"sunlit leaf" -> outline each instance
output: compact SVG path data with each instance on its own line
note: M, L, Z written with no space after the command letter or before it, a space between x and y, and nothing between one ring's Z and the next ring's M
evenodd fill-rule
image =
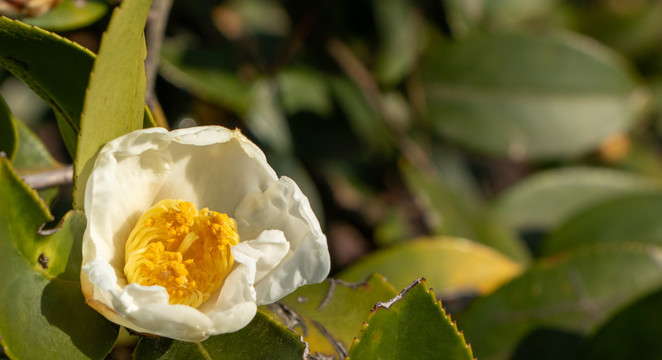
M74 2L74 0L65 0L52 10L40 16L32 18L26 18L24 21L28 24L40 27L47 30L60 32L73 30L87 26L97 21L106 14L108 7L107 3L99 1L86 1L81 4Z
M79 276L81 256L81 240L85 225L85 216L77 212L69 213L62 223L58 231L47 235L41 235L38 231L41 224L51 219L51 215L37 197L36 193L22 183L12 169L7 159L0 159L0 197L4 202L0 210L0 287L5 290L0 294L0 301L3 305L0 314L0 336L6 353L11 357L26 359L40 359L47 353L69 359L103 359L113 346L118 332L118 327L110 323L86 304L80 288Z
M8 70L23 81L49 104L55 111L60 129L63 134L63 139L70 153L75 154L76 144L85 91L87 87L89 75L93 65L94 55L87 49L55 34L0 16L0 65Z
M541 252L546 255L583 246L587 244L594 244L608 242L644 242L662 245L662 223L659 216L662 212L662 191L650 192L646 193L625 195L597 204L576 216L551 233L541 244Z
M349 360L374 359L469 359L473 359L472 349L465 341L464 337L449 315L443 310L442 305L428 289L425 280L419 280L413 283L392 300L377 304L373 310L369 319L364 325L360 335L352 346L348 356Z
M166 338L160 338L156 339L144 338L140 341L134 353L134 360L163 360L170 359L175 360L184 359L217 360L271 359L305 359L308 352L306 344L302 342L298 335L272 320L269 316L258 312L256 316L249 325L236 332L214 336L200 343L178 341Z
M63 140L71 156L75 157L80 127L80 120L89 79L94 63L95 55L83 47L71 41L37 27L27 25L19 21L0 16L0 66L8 70L25 83L51 107L55 113ZM153 119L146 108L144 126L154 126Z
M462 239L440 237L403 243L392 247L375 251L341 272L337 277L349 281L356 281L365 277L371 273L378 273L385 276L396 288L403 288L414 278L425 277L432 288L440 295L467 292L489 292L508 280L518 275L523 270L521 265L491 248L478 243Z
M152 0L126 0L115 10L107 30L102 39L98 56L95 62L85 100L84 109L80 125L80 131L74 169L74 208L81 209L84 196L85 186L98 151L106 142L129 132L143 127L146 80L144 66L145 55L144 28Z
M583 154L595 148L611 134L626 132L637 122L649 99L648 92L639 87L631 70L618 56L607 49L578 35L550 36L535 36L519 34L500 34L471 37L453 42L439 43L432 46L425 63L423 78L431 124L437 131L458 143L487 154L509 157L516 160L566 158Z
M283 323L299 333L309 345L312 355L327 358L341 359L345 358L354 338L359 332L364 321L368 319L371 309L377 302L386 301L396 295L396 290L379 275L373 275L361 283L348 283L339 280L329 279L323 283L303 287L283 299L278 303L268 307L269 311L275 314Z
M605 168L566 167L559 169L549 170L531 175L505 191L495 202L495 210L500 219L512 228L521 229L535 229L544 230L551 229L572 217L579 212L597 203L626 194L661 189L662 185L659 181L634 174Z
M480 359L509 359L522 339L536 330L552 329L582 336L591 332L623 306L662 286L662 273L659 268L662 258L662 249L654 245L614 243L580 248L564 255L546 258L531 266L527 272L474 303L467 312L456 318L476 354L480 354ZM556 349L562 354L569 349Z

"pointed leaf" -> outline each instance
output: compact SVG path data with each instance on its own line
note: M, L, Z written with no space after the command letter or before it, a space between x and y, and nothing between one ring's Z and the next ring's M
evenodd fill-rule
M539 229L544 230L551 229L569 219L573 216L597 203L626 194L647 191L654 189L662 189L662 183L653 179L621 171L603 168L568 167L541 172L528 177L500 195L494 204L496 212L500 219L512 228L521 229Z
M423 76L430 120L438 132L461 144L487 154L510 157L516 160L566 158L583 154L597 147L611 134L627 132L640 119L649 99L648 92L639 87L631 69L616 54L594 42L576 35L550 36L537 36L518 34L500 34L496 35L470 37L459 41L434 44L424 66Z
M44 99L54 111L63 140L71 156L75 158L82 110L87 87L94 62L95 56L92 52L73 42L39 28L27 25L19 21L0 16L0 66L8 70L25 83L38 95ZM155 126L150 114L146 107L144 126Z
M396 290L379 275L372 275L362 283L348 283L330 278L323 283L302 287L279 302L268 307L283 323L302 335L305 341L309 343L311 354L323 358L341 359L345 358L353 340L360 330L363 322L367 320L371 309L377 302L385 301L396 295Z
M481 359L509 359L520 342L528 335L537 330L549 329L583 335L593 331L621 307L662 286L662 248L647 244L629 244L615 243L580 248L564 255L546 258L533 265L527 272L483 298L479 298L458 320L464 331L465 336Z
M93 71L85 100L84 110L81 121L81 127L76 155L74 178L74 208L81 209L84 196L85 186L98 151L108 141L134 130L142 128L144 115L146 79L144 64L146 54L144 38L144 27L152 0L126 0L115 10L106 33L103 37Z
M490 292L503 283L518 275L522 270L521 265L491 248L475 242L457 238L438 237L430 239L408 242L371 253L340 273L337 277L350 281L363 278L372 273L378 273L385 276L396 288L404 288L412 278L423 277L428 278L428 283L439 295L461 292Z
M103 359L113 346L118 333L118 327L108 321L86 304L80 288L79 276L81 256L81 240L85 225L85 216L77 212L69 213L57 231L46 236L39 235L38 230L41 224L51 219L51 215L37 197L36 193L27 187L13 171L7 159L0 157L0 196L3 200L3 205L0 209L0 287L4 290L0 294L0 336L6 354L12 357L24 359L38 359L49 353L51 358L72 359Z
M200 343L185 342L164 338L153 339L143 338L139 343L134 353L134 360L163 360L170 359L175 360L184 359L217 360L271 359L307 359L308 350L306 343L302 342L298 335L272 320L268 315L259 312L249 325L234 333L225 334L214 336Z
M348 356L348 360L375 359L447 359L452 360L461 359L472 360L473 356L471 348L465 341L464 337L450 317L441 306L441 304L428 289L424 279L418 279L394 298L387 302L377 304L371 312L371 316L364 325L360 335L354 342Z
M63 135L63 139L70 153L75 155L76 143L76 136L79 130L80 117L83 107L83 100L94 58L94 54L81 46L57 35L38 28L27 25L19 21L6 18L0 16L0 65L8 70L24 82L50 105L56 113L58 124Z

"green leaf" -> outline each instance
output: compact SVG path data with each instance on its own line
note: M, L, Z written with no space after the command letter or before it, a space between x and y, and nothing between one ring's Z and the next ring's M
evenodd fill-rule
M520 274L523 270L521 265L491 248L475 242L457 238L448 238L441 237L403 243L389 248L378 250L366 256L340 273L338 277L351 282L363 278L372 273L378 273L385 276L395 288L404 288L414 278L425 277L432 288L440 295L467 292L490 292L503 283Z
M94 54L77 44L47 31L13 20L0 16L0 65L8 70L25 83L48 103L55 112L63 139L71 155L75 154L77 137L85 92L87 87L89 76L94 60Z
M18 146L15 159L12 164L16 171L21 175L34 173L49 169L53 169L63 166L59 162L54 159L46 147L36 134L26 125L22 121L17 121L16 125L18 133Z
M390 141L390 133L383 120L375 111L357 85L345 78L337 77L330 77L328 81L332 93L347 118L350 125L354 133L374 151L379 153L388 151L392 145Z
M662 345L659 340L659 335L662 331L662 292L657 291L621 311L605 324L583 344L576 358L589 360L596 359L624 360L635 359L662 359Z
M16 154L18 143L18 132L11 112L2 96L0 96L0 152L4 152L7 157L13 160Z
M407 186L426 212L426 220L436 235L460 237L476 241L495 249L523 264L529 262L529 256L521 241L511 232L495 220L491 214L463 198L459 197L457 193L449 189L444 181L434 174L426 173L405 162L401 162L401 170Z
M662 223L659 215L662 211L662 191L626 195L600 203L593 207L588 209L561 226L550 234L541 245L541 253L546 254L552 254L590 244L595 244L609 242L641 242L662 245Z
M426 280L420 279L413 283L390 301L377 304L372 311L370 317L350 350L348 360L373 359L473 359L472 349L465 341L464 337L450 317L441 306L441 302L437 301L433 293L427 289Z
M213 360L218 359L228 360L235 359L239 360L250 359L305 359L308 352L307 346L298 335L272 320L269 316L258 312L252 322L242 329L236 332L214 336L200 343L185 342L164 338L153 339L147 338L142 338L134 352L134 360L163 360L170 359L174 360L187 359Z
M303 336L304 340L309 344L311 355L327 358L343 359L347 356L347 352L355 336L359 333L362 323L367 320L371 309L377 302L385 301L396 295L396 291L382 276L372 275L362 283L348 283L330 278L322 283L302 287L279 302L268 307L269 311L276 315L283 323Z
M91 75L83 112L74 169L74 208L81 209L85 191L85 186L98 152L105 143L115 138L142 127L144 117L146 80L144 62L146 54L144 35L144 27L152 0L125 0L114 12L107 30L102 39L99 52Z
M301 67L285 69L279 72L276 78L281 95L283 109L289 116L299 112L307 111L326 116L332 112L332 105L329 92L324 75L310 68Z
M662 248L647 244L626 244L618 243L584 247L564 255L546 258L531 266L527 272L483 298L479 298L465 313L458 317L458 321L462 326L465 336L481 359L509 359L520 341L536 330L551 329L582 335L588 334L623 306L662 286L662 273L659 268L662 258Z
M239 114L243 114L249 109L252 86L238 78L238 64L234 59L234 54L231 49L219 48L189 48L179 41L173 40L163 44L161 68L161 72L164 77L176 85L185 89L200 98L227 108Z
M24 19L24 22L30 25L37 26L47 30L61 32L75 30L89 25L97 21L106 14L108 7L106 3L98 1L85 1L81 6L72 0L65 0L56 7L50 11L38 17Z
M118 333L118 326L109 322L86 304L80 288L79 276L81 256L81 241L85 225L85 216L79 212L72 212L67 215L56 232L48 231L49 235L41 235L38 231L40 225L51 219L51 215L38 198L35 192L27 187L13 171L7 159L0 157L0 196L3 200L3 205L0 209L0 287L4 290L0 295L0 301L3 305L0 314L0 335L6 354L13 358L38 359L47 354L54 358L71 359L103 359L113 346Z
M376 62L376 73L379 80L389 85L397 84L410 72L416 63L422 43L420 39L422 20L411 2L407 0L377 0L372 3L376 23L380 36L380 44Z
M540 172L530 176L521 181L501 194L494 204L495 211L501 220L510 227L517 229L551 229L571 218L578 213L600 202L626 194L647 191L654 189L662 189L662 184L658 181L635 174L604 168L567 167Z
M435 44L428 55L423 72L424 89L426 93L430 121L437 131L458 143L487 154L509 157L516 160L566 158L582 154L595 148L612 134L628 131L637 122L649 99L649 93L639 87L631 70L616 54L596 43L576 35L552 36L535 36L519 34L499 34L472 37L459 41Z
M15 158L12 164L16 172L21 176L36 174L44 171L53 170L63 166L63 165L54 159L46 147L36 134L35 134L21 121L16 121L18 133L18 146ZM45 203L50 205L57 195L59 191L58 187L50 187L37 190L38 194Z
M278 99L277 83L268 77L257 81L254 85L251 97L251 103L245 115L245 122L250 131L256 135L260 142L268 146L268 148L277 153L291 153L292 149L292 142L290 129Z
M83 47L71 41L37 27L27 25L19 21L0 16L0 66L8 70L25 83L51 107L54 111L63 140L71 156L75 158L80 127L80 120L83 109L84 99L90 76L94 63L95 55ZM147 108L145 108L144 127L154 126L154 122Z

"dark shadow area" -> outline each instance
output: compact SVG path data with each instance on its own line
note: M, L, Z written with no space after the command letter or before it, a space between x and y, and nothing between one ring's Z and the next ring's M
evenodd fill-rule
M541 360L549 360L572 359L577 350L584 339L583 335L578 334L555 329L542 328L534 331L527 336L521 341L511 360L528 360L532 359Z

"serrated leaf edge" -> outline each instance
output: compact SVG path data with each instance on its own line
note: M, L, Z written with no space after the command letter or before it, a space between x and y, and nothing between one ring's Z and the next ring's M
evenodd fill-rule
M426 280L424 277L415 280L392 299L386 302L378 302L370 312L368 320L363 323L361 330L358 336L353 339L352 346L360 342L360 339L368 325L369 327L370 320L376 313L378 311L382 309L388 310L392 305L400 300L413 288L420 283L426 288L428 293L434 298L440 309L444 317L448 320L455 331L465 345L471 356L473 357L473 352L470 344L466 340L462 331L458 329L456 322L452 320L451 315L447 313L440 300L437 300L433 290L427 287ZM351 360L348 356L344 360Z

